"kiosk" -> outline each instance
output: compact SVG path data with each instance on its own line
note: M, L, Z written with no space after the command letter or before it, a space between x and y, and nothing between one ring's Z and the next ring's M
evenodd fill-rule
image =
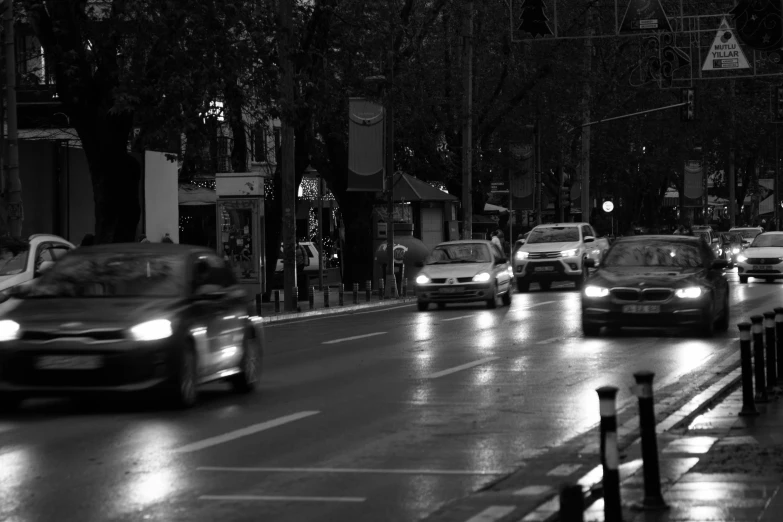
M227 262L241 285L252 295L265 292L267 286L263 266L265 256L264 241L265 237L264 218L264 177L259 173L216 173L217 251Z

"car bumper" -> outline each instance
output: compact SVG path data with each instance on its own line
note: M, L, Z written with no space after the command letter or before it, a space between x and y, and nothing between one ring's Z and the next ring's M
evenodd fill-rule
M665 327L690 325L703 323L710 315L706 310L711 309L703 298L690 301L662 303L620 303L599 299L586 299L582 300L582 322L592 325L609 326L615 325L636 327L655 326ZM640 305L657 307L657 311L653 311L648 308L645 312L631 311L625 306L638 306Z
M446 284L417 284L417 297L420 302L466 302L483 301L491 298L494 292L493 283L489 282L476 283L472 282L466 283L457 283L452 285Z
M514 268L514 274L517 279L533 281L544 280L562 280L575 278L582 276L582 262L581 257L576 257L534 260L516 261Z
M783 263L781 263L766 265L750 264L746 262L737 262L737 273L742 276L761 278L783 278Z
M0 347L0 392L15 392L27 395L63 395L106 392L137 392L155 388L167 382L173 373L175 348L182 345L184 340L172 337L164 340L141 342L127 340L102 343L82 343L74 340L66 341L30 342L22 340L5 343ZM90 367L64 368L41 368L42 361L53 356L75 358L92 356Z

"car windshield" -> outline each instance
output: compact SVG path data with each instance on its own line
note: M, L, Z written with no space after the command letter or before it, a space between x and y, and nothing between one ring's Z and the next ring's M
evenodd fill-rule
M528 244L539 243L573 242L575 241L579 241L579 231L577 227L571 226L573 227L549 227L537 228L530 232L527 242Z
M606 267L660 267L683 268L696 268L704 265L701 251L697 245L690 243L647 240L643 242L637 241L617 242L608 252L602 264Z
M26 267L29 254L30 247L29 243L25 241L15 240L9 238L0 239L0 276L8 276L23 273Z
M761 234L756 236L750 246L754 248L763 247L783 247L783 234Z
M761 231L757 229L736 229L731 232L736 232L746 239L752 239L759 235Z
M26 297L175 297L185 294L185 260L179 256L163 255L152 253L109 253L101 252L67 256L56 264L37 280Z
M440 245L436 246L426 260L426 264L472 263L486 263L491 261L491 256L489 248L486 244L474 243L463 243L461 244L456 244Z

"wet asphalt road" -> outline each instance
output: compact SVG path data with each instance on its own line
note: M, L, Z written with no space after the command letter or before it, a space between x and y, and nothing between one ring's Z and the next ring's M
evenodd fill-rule
M138 405L41 401L28 403L17 417L0 420L0 520L10 522L121 521L407 521L421 518L449 500L467 494L523 462L528 452L554 446L587 430L599 420L595 388L609 383L627 391L634 370L654 370L659 387L689 378L737 349L736 329L704 341L681 331L637 331L585 340L580 331L578 294L567 285L559 289L515 295L512 306L493 310L467 305L419 313L413 305L267 326L266 376L259 394L238 398L219 385L204 389L202 405L188 412L167 411L150 404ZM732 273L733 322L781 304L782 285L757 282L740 286ZM619 406L633 402L626 393Z

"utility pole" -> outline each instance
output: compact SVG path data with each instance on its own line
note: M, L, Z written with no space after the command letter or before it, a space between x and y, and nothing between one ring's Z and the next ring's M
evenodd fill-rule
M590 126L583 126L581 136L581 188L582 192L581 196L582 218L582 222L589 222L590 218L591 205L590 196L590 158L591 130ZM592 12L588 17L589 22L588 33L588 38L585 40L584 47L585 56L582 107L582 116L583 124L590 123L590 111L592 60L593 47L592 46L592 36L594 32L592 25Z
M22 188L19 173L18 138L16 89L16 66L14 41L13 0L5 0L5 13L4 18L6 81L7 111L7 124L8 128L7 145L7 176L6 197L8 217L8 231L12 237L21 237L23 220L24 219L21 192Z
M463 118L462 141L462 179L463 235L463 239L472 239L472 141L473 79L473 22L474 4L473 0L469 0L466 4L467 12L464 17L463 38Z
M318 248L320 249L319 260L319 290L323 290L324 279L323 278L324 257L323 238L323 226L322 222L323 212L323 180L320 171L318 174Z
M735 82L732 78L730 81L730 108L731 114L729 158L728 159L728 174L729 196L730 228L736 226L736 216L737 212L736 205L736 187L735 164L735 151L734 147L735 129L734 97L735 95Z
M535 149L534 158L534 207L536 211L536 217L535 224L539 225L543 223L543 213L544 209L542 191L541 144L541 130L540 113L537 109L536 122L534 128L534 145Z
M295 209L296 200L295 173L295 159L293 115L294 90L293 69L293 62L291 57L293 33L292 14L292 0L280 0L279 9L281 27L280 54L283 71L282 78L282 88L283 108L281 122L282 202L282 226L283 248L284 282L285 311L293 311L296 307L293 295L293 288L297 286L296 275L296 232Z
M386 129L386 155L385 159L387 180L387 211L388 215L387 232L387 259L388 267L385 287L389 293L390 297L398 296L394 266L394 155L394 63L395 55L394 51L395 19L396 14L393 2L389 2L389 17L390 27L388 60L388 76L385 123Z

